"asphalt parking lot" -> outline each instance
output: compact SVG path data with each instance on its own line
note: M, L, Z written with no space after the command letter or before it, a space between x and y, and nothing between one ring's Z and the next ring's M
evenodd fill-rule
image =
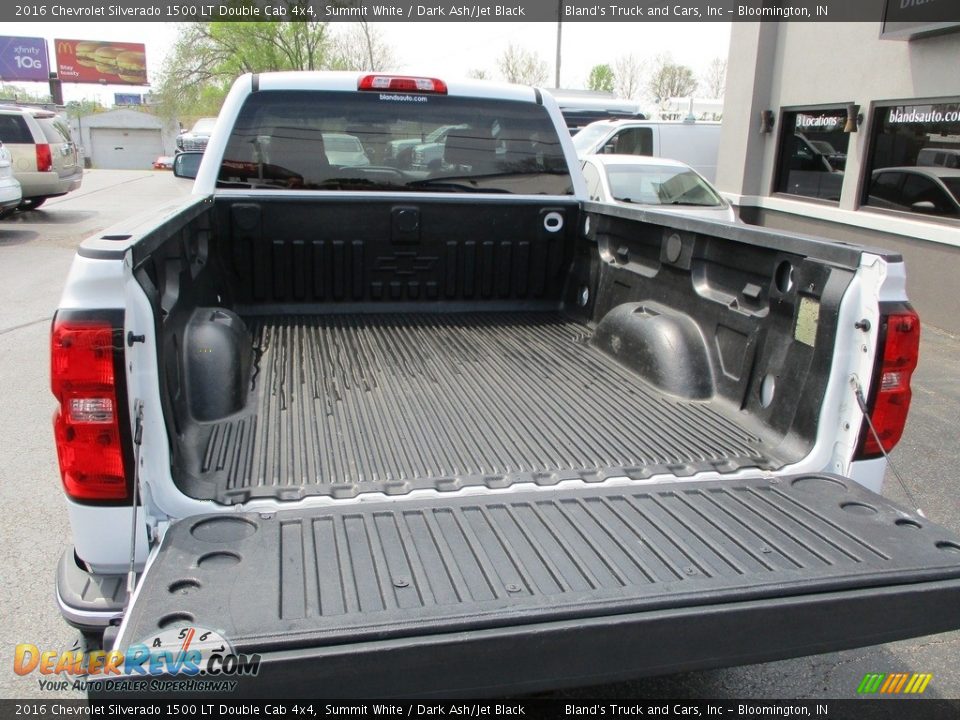
M12 672L14 645L29 642L43 649L68 650L80 637L61 620L53 600L53 572L61 551L70 544L70 532L60 490L50 420L54 404L48 388L48 328L76 246L83 239L159 202L189 193L189 182L175 179L169 172L135 171L87 171L80 191L51 200L35 212L19 213L0 224L0 377L4 378L3 408L0 412L0 502L7 512L0 529L0 607L4 608L3 642L0 646L0 698L77 697L78 693L41 691L35 676L19 677ZM836 698L852 696L865 673L914 672L932 673L934 677L926 692L926 697L960 698L960 631L862 649L730 669L679 674L558 693L563 698ZM894 456L917 501L930 519L960 533L960 502L957 497L960 440L960 338L925 325L919 370L914 377L914 399L906 434ZM884 493L907 506L902 489L890 475Z

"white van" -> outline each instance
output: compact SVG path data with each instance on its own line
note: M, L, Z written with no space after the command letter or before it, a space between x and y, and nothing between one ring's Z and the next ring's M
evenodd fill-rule
M573 143L580 157L593 154L625 154L661 157L681 161L691 166L712 183L715 179L720 137L720 122L676 122L633 120L604 120L591 123L573 137Z

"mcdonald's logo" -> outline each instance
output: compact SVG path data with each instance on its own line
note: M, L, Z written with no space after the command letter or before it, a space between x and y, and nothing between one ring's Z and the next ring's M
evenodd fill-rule
M868 673L864 677L857 689L857 694L922 694L934 676L928 673L892 673L888 674Z

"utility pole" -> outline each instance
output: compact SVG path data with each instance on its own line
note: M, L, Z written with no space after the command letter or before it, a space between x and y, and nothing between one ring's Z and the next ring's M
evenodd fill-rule
M52 71L49 75L49 87L52 103L58 106L62 106L63 104L62 83L57 74Z
M558 15L557 26L556 56L555 67L555 86L558 90L560 87L561 57L562 25L562 0L558 0L557 11Z

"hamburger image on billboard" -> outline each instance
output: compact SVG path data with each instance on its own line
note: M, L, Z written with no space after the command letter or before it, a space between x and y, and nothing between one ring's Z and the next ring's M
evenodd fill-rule
M77 64L84 67L96 67L94 56L97 50L104 44L92 41L82 41L76 43L75 50L75 59Z
M58 73L62 81L80 83L147 85L145 50L144 44L134 43L60 39L54 40Z
M127 83L141 85L147 84L146 73L145 55L143 52L129 51L119 53L116 59L117 63L117 71L120 79Z

